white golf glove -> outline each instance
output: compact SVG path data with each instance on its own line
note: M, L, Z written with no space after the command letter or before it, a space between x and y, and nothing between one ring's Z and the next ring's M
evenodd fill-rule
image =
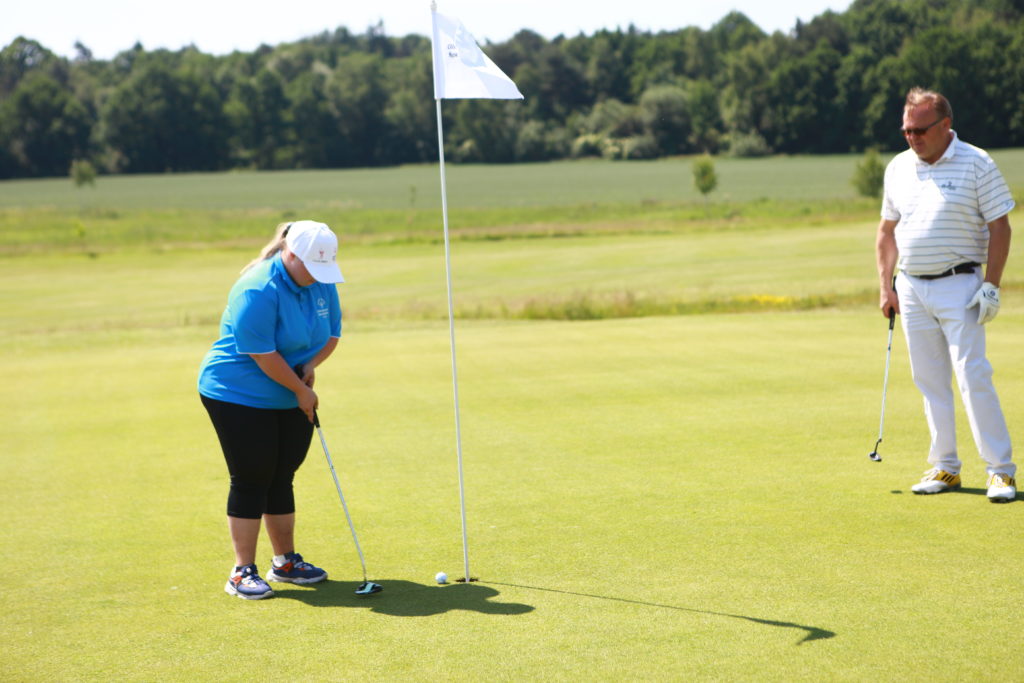
M968 308L978 305L978 324L984 324L996 317L1000 307L999 288L990 282L984 282L969 303Z

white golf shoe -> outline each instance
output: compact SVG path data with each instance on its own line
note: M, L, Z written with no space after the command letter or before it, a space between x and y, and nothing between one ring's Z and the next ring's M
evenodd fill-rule
M912 492L916 494L936 494L959 489L961 488L961 480L959 474L950 473L938 468L934 468L926 471L921 481L911 487Z
M994 503L1003 503L1013 501L1016 497L1015 479L1008 475L1001 473L995 473L990 476L988 480L987 498Z

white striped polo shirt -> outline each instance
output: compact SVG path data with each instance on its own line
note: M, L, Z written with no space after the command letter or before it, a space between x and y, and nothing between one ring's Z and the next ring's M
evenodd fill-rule
M911 275L937 274L965 262L986 263L989 235L987 224L1009 213L1016 206L1003 177L993 160L984 150L959 140L954 131L952 141L941 158L932 165L920 160L911 148L900 153L887 165L884 184L885 189L881 214L883 219L898 221L895 234L899 255L899 269Z

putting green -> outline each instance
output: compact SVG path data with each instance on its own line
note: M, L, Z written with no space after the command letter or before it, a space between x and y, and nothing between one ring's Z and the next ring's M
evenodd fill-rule
M437 587L431 579L439 569L460 577L462 556L446 326L439 322L355 324L319 378L322 423L371 571L386 592L364 599L351 594L362 576L318 443L298 476L301 552L330 570L333 581L318 587L281 586L275 599L251 604L222 594L230 559L223 515L226 475L213 433L194 393L194 373L211 333L209 326L53 333L40 347L4 344L2 402L7 419L0 485L5 546L32 559L3 590L5 669L13 678L242 680L284 674L321 679L680 679L965 678L989 675L991 641L1013 642L1023 625L1008 604L1023 556L1017 543L1023 506L992 506L984 499L981 461L968 453L963 493L921 499L908 493L924 465L925 429L900 346L895 350L881 465L866 459L876 435L885 330L881 316L865 310L561 322L471 322L457 328L471 567L477 583ZM1010 306L991 330L992 355L1005 405L1020 404L1024 380L1011 355L1024 336L1021 306ZM1001 661L1016 668L1021 656L1011 649Z

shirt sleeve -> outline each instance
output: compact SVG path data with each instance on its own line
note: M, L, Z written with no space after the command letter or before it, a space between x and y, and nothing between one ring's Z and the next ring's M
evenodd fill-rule
M270 353L276 350L276 336L277 312L276 299L270 291L257 289L245 289L229 302L232 318L235 322L234 331L236 350L242 354L261 354Z
M978 208L985 222L989 223L1009 213L1015 207L1015 203L1004 179L995 162L989 158L980 166L977 184Z

